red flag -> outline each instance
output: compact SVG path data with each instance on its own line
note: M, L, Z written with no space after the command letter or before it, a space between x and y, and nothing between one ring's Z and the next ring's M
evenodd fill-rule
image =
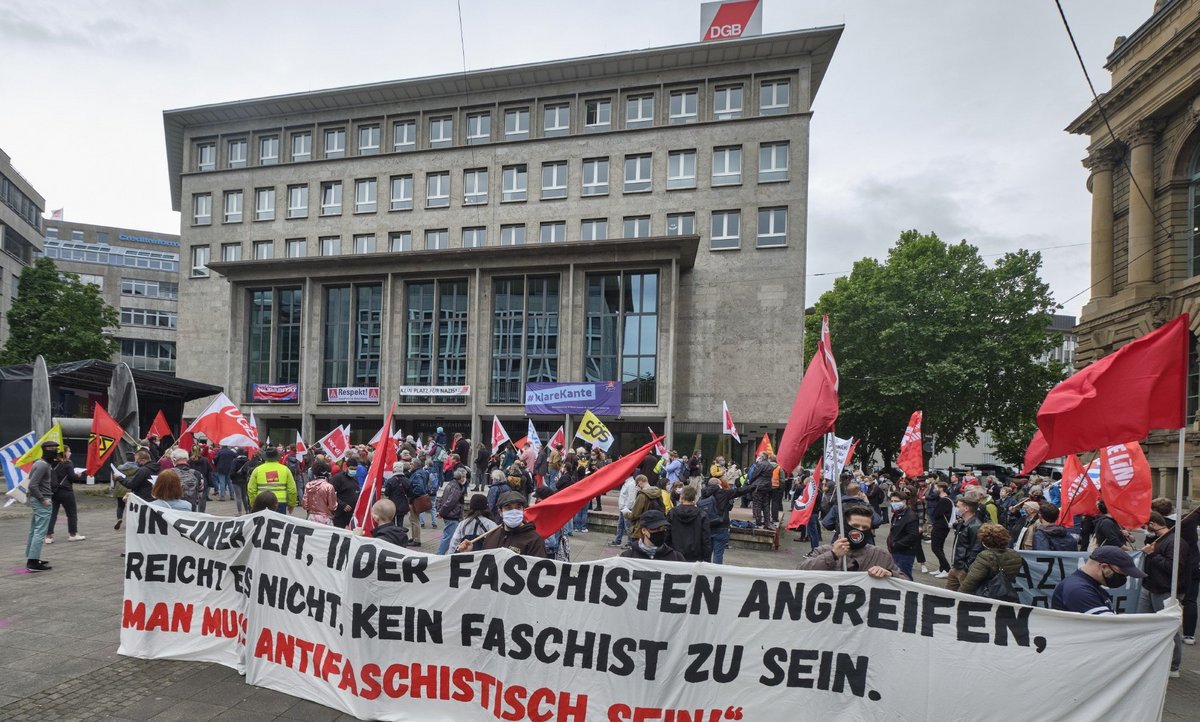
M901 442L900 452L897 462L897 466L908 478L915 478L921 475L924 468L921 425L922 421L922 412L918 409L911 416Z
M790 530L794 530L804 527L809 522L818 498L816 475L820 470L820 463L817 469L807 480L803 491L799 497L795 499L786 528Z
M317 442L325 451L328 455L331 461L335 461L343 457L349 449L349 438L344 427L338 426L333 429L324 437Z
M763 452L774 453L774 449L770 438L769 433L765 432L757 447L755 453L755 457L756 457Z
M245 418L237 407L224 393L220 393L214 401L186 429L179 440L179 446L189 451L194 443L194 433L199 432L218 445L229 446L258 447L257 432Z
M295 453L298 455L303 455L307 453L307 447L299 431L296 432Z
M1064 526L1071 526L1075 515L1094 516L1098 513L1096 503L1100 498L1100 489L1098 481L1098 470L1099 460L1094 460L1086 473L1075 454L1069 454L1064 462L1061 489L1061 506L1058 523ZM1094 467L1096 471L1096 479L1090 477Z
M374 526L370 513L371 507L382 495L383 473L391 470L396 460L397 441L389 435L396 401L393 401L383 427L389 431L379 442L379 447L374 454L362 489L359 496L354 513L354 520L357 528L362 528L369 535Z
M726 402L722 402L722 434L732 436L735 441L740 444L740 438Z
M838 415L838 373L831 345L827 315L822 320L821 333L816 352L799 386L788 422L779 445L778 462L781 468L789 472L799 466L803 456L810 444L822 435L832 430Z
M1149 518L1152 493L1150 467L1138 442L1130 442L1100 448L1100 492L1109 513L1123 528L1134 528L1145 525Z
M525 519L536 526L538 534L546 538L558 530L595 497L616 488L632 475L644 458L663 437L659 436L643 446L581 480L526 509Z
M662 441L655 440L653 452L657 458L658 457L666 456L669 452L665 445L660 442ZM663 438L656 435L654 431L648 426L648 430L652 439L659 439Z
M160 409L154 419L148 431L148 435L157 435L160 439L168 436L175 437L170 428L162 410Z
M561 451L565 445L565 431L564 427L560 425L560 426L547 443L549 447Z
M86 466L86 475L93 476L116 449L117 443L124 435L124 429L109 414L101 404L96 403L88 443Z
M1029 472L1046 459L1099 448L1126 440L1144 438L1153 428L1181 428L1184 424L1189 316L1185 313L1153 332L1134 340L1115 352L1097 361L1055 386L1047 395L1037 414L1038 432L1026 452L1025 471Z
M491 434L492 453L495 454L502 445L506 442L512 441L496 415L494 414Z

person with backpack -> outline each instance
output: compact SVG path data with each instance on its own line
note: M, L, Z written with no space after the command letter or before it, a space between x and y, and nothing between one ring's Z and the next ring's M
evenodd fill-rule
M183 498L191 504L193 511L203 511L206 494L204 480L201 474L190 465L190 456L188 451L177 447L170 452L170 459L174 465L174 469L180 476Z
M650 483L646 476L639 474L635 479L638 490L635 500L629 515L629 522L631 539L636 540L640 537L640 528L639 524L642 516L649 510L655 510L665 515L666 508L663 499L664 490Z
M712 545L710 521L706 513L697 507L697 491L690 485L684 487L681 493L679 505L675 506L667 516L668 520L667 543L681 554L688 562L709 561L712 553Z
M212 462L205 456L201 445L197 445L189 452L188 465L201 479L203 490L198 502L197 511L206 512L207 503L210 499L212 487L212 476L214 469Z
M248 513L250 508L250 503L247 489L249 476L258 463L257 455L253 459L240 449L234 449L235 457L231 467L231 471L229 476L231 497L235 502L235 514L240 515Z
M1116 520L1108 512L1105 504L1102 500L1097 502L1097 508L1100 513L1095 519L1091 543L1092 548L1102 546L1114 546L1127 550L1131 548L1129 537Z
M628 533L632 543L632 536L627 516L631 514L638 490L637 482L634 476L628 476L619 490L618 503L617 528L615 537L608 545L614 547L620 547L624 545L623 539Z
M453 550L458 550L464 540L474 539L491 530L497 526L497 522L491 518L487 497L483 494L473 494L469 501L468 512L456 528L451 536L448 549Z
M437 550L437 554L446 554L450 548L450 542L456 528L461 522L463 514L463 502L465 494L467 481L467 472L465 468L457 468L443 488L440 507L437 513L444 521L442 536Z
M1074 552L1079 550L1078 542L1068 529L1058 524L1059 509L1049 502L1045 502L1040 505L1039 514L1043 522L1042 526L1034 530L1033 550L1043 551L1069 551Z
M708 516L711 541L711 561L715 564L723 564L724 554L729 545L730 535L729 514L733 507L735 499L742 498L743 500L752 492L752 487L744 485L737 488L724 478L712 477L702 491L701 498L696 505Z
M1001 525L993 523L981 524L978 530L978 538L983 548L975 557L957 590L1000 601L1019 602L1013 582L1022 569L1022 561L1019 552L1009 548L1011 540L1008 530Z

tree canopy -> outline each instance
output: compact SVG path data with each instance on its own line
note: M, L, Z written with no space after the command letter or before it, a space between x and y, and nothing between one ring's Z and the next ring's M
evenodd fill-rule
M923 439L936 438L937 451L977 440L979 429L991 430L999 457L1010 463L1019 463L1035 427L1036 412L1047 391L1063 377L1062 365L1041 360L1057 343L1048 328L1055 306L1046 283L1038 276L1041 254L1024 250L1005 254L990 267L969 243L946 244L935 235L911 230L903 232L883 263L869 257L856 262L850 275L841 278L816 302L816 314L806 317L806 360L814 353L822 314L828 314L833 348L840 372L838 435L860 437L859 454L864 459L879 451L888 466L898 454L900 441L912 411L923 410Z
M42 257L24 269L20 277L20 291L8 314L9 339L0 354L0 365L31 363L40 353L50 365L71 361L94 358L109 360L118 348L118 341L104 331L118 328L120 319L118 312L106 303L95 286L82 282L76 274L60 274L52 259Z

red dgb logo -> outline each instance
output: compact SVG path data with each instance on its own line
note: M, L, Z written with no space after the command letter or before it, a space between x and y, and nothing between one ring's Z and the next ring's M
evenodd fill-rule
M749 31L753 34L761 33L761 16L755 17L759 13L761 0L739 0L734 2L710 3L702 6L702 18L707 21L705 25L702 40L715 40L737 38ZM713 5L717 5L710 21L705 17L710 12Z

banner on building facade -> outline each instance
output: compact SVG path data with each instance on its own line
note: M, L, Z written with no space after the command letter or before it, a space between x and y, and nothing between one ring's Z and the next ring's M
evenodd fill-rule
M1065 719L1154 719L1163 701L1177 613L1099 617L1008 604L896 579L872 579L862 573L791 571L611 558L579 565L517 555L507 550L473 554L432 555L271 512L229 519L156 507L133 499L127 512L120 653L128 656L217 662L244 672L247 683L287 692L367 720L766 720L789 708L818 719L937 718L949 710L971 710L972 719L1009 721L1011 705L980 705L978 685L963 684L951 669L1020 670L1021 679L1054 679L1022 690L1022 703ZM1114 659L1137 660L1138 664L1111 664Z
M298 400L298 384L252 384L252 402L293 402Z
M331 387L326 389L326 403L379 403L379 387Z
M1090 552L1019 551L1023 563L1021 572L1014 583L1021 603L1049 609L1054 589L1058 583L1075 572L1088 560ZM1112 598L1114 608L1118 614L1136 613L1141 589L1141 580L1129 576L1124 587L1107 590ZM1136 564L1141 569L1142 561L1142 551L1130 552Z
M589 411L602 416L619 416L621 412L622 383L614 381L597 383L558 383L530 382L526 384L525 399L525 414L530 415L539 414L548 415L583 414Z
M470 385L409 385L400 387L399 396L422 396L445 397L465 397L470 395L471 389Z

